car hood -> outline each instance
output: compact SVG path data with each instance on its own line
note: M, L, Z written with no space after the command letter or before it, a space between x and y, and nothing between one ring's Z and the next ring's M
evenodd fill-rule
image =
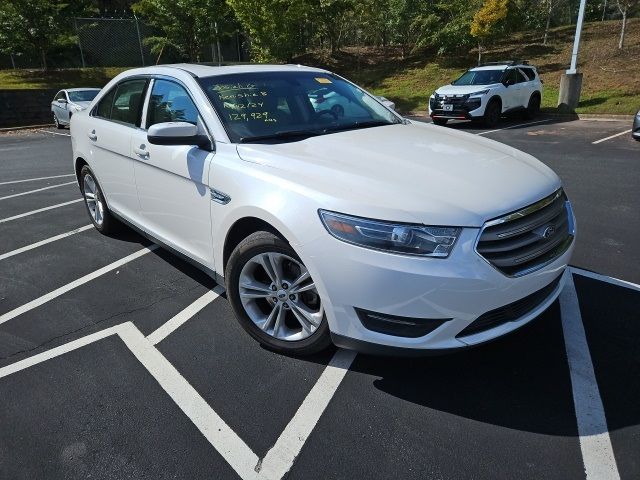
M535 202L552 193L560 187L560 180L554 172L530 155L494 141L451 129L420 123L411 123L355 130L308 138L300 141L274 144L239 144L236 151L243 160L269 167L282 180L282 185L316 197L320 208L376 219L433 225L480 226L487 220Z
M452 85L450 84L439 88L435 91L440 95L462 95L469 94L489 89L500 85L502 84L498 84L482 85Z

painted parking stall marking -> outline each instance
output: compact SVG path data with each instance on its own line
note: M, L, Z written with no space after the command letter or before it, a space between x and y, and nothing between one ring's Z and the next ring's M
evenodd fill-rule
M53 185L32 190L24 192L8 195L0 198L0 200L4 200L21 196L32 194L51 189L76 184L73 180L72 182L68 182L60 184Z
M55 298L56 298L94 279L126 264L157 249L158 245L153 244L138 251L119 260L97 270L65 285L31 301L0 316L0 325L22 314L40 306Z
M587 480L619 480L619 476L607 425L606 418L591 358L578 303L577 295L570 269L565 273L566 279L566 284L560 296L561 318L570 373L574 403L580 443Z
M627 130L617 133L601 139L592 142L593 145L598 144L617 137L627 134L631 133L632 129L627 129Z
M0 185L5 185L22 183L36 181L46 180L51 179L55 179L67 177L71 177L76 176L73 174L66 174L62 175L58 175L42 177L24 179L20 180L16 180L0 182Z
M27 212L1 219L0 218L0 223L3 223L15 220L33 215L50 210L62 207L76 203L84 201L85 200L81 198L49 206Z
M89 224L75 229L34 243L14 250L0 255L0 260L2 260L28 251L59 240L63 239L75 234L80 233L93 228L93 224Z

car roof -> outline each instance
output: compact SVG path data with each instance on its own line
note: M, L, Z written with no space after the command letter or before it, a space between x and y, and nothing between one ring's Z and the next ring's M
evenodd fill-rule
M91 87L88 87L84 88L69 88L63 89L68 92L83 91L100 91L101 89L102 88Z
M181 69L188 72L197 77L207 77L219 75L256 72L275 72L298 71L306 71L324 73L329 73L328 70L300 65L254 64L231 65L223 66L217 66L198 64L182 63L178 64L158 65L158 67L165 67Z
M536 69L532 65L526 64L517 64L513 65L509 64L498 64L496 65L488 65L480 66L469 69L471 71L494 70L504 70L510 68L531 68Z

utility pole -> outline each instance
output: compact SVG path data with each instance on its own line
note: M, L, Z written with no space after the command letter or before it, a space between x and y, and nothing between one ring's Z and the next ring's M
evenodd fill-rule
M558 108L562 110L573 111L578 106L580 97L582 81L582 73L577 73L577 60L579 51L580 41L586 3L586 0L581 0L579 9L571 61L571 66L561 78L558 102Z
M145 64L145 63L143 47L141 36L140 34L139 23L136 15L134 15L135 24L136 26L136 30L139 42L139 46L140 50L142 65L144 68Z

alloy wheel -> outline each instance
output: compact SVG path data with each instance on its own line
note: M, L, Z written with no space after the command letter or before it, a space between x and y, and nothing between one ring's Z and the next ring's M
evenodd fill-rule
M274 252L264 252L256 255L246 262L239 275L239 294L243 308L253 323L265 333L279 340L290 341L302 340L312 335L322 323L324 313L322 303L314 282L305 266L299 261L285 254Z
M85 174L83 181L83 191L85 200L90 214L95 224L99 226L104 222L104 207L98 187L93 177L89 174Z

